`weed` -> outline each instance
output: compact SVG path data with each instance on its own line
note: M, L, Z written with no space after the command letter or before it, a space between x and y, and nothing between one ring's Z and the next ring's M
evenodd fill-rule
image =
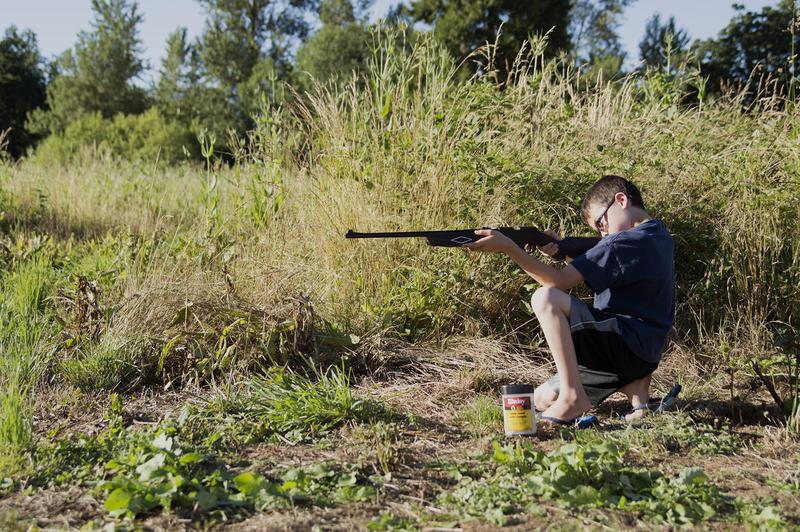
M84 391L129 391L144 383L154 380L155 364L152 347L145 339L133 340L120 339L112 333L107 333L97 343L87 342L69 351L59 363L58 372L65 382Z
M496 434L502 430L503 417L502 416L502 410L497 399L484 396L478 396L470 401L461 411L456 414L454 421L465 424L468 432L474 437L487 436L485 435Z
M292 442L308 441L328 435L335 429L346 423L358 422L367 423L388 418L390 414L382 404L372 400L355 398L351 390L349 372L342 367L333 366L325 370L311 369L311 375L282 367L271 367L263 377L253 377L245 381L234 391L226 396L220 396L207 402L202 411L195 416L202 424L213 418L219 421L234 435L234 439L246 442L258 441L277 435Z
M180 421L167 420L152 428L139 431L125 430L115 418L119 413L112 399L111 421L108 429L97 435L71 438L40 450L34 485L94 485L105 497L104 506L111 515L133 517L147 514L159 509L163 512L179 511L192 514L207 514L225 519L228 515L255 510L262 511L302 504L328 506L346 502L360 502L375 498L382 479L378 477L366 477L356 466L318 463L300 467L284 467L274 479L252 472L235 473L220 461L209 446L191 444L184 435L185 427Z
M771 501L766 500L762 501L745 501L738 498L735 502L738 521L745 525L748 529L762 531L789 530L787 521L781 509L773 505Z
M569 507L601 507L622 509L638 513L653 521L674 525L688 525L712 518L718 513L728 511L729 502L698 468L688 468L674 478L669 478L656 471L630 468L623 464L624 451L610 442L589 445L567 444L555 451L546 454L535 450L530 444L525 443L510 447L502 447L495 442L494 453L482 473L473 473L474 477L456 470L455 475L458 483L454 489L441 495L440 501L448 508L467 518L480 518L499 525L506 523L509 514L525 511L540 512L539 506L540 500L548 500Z
M407 517L403 517L395 515L389 512L385 512L368 523L367 528L369 530L396 531L415 531L419 529L419 527L415 525L415 521Z
M731 431L731 427L727 423L719 429L700 423L696 423L683 413L665 413L642 421L634 425L627 425L624 430L606 432L584 431L578 433L577 440L582 443L609 441L629 448L647 456L666 453L684 453L699 456L734 453L742 449L743 443L740 437Z
M353 428L353 436L355 440L364 446L366 450L360 453L360 462L373 464L377 473L389 474L400 461L402 457L398 442L400 434L399 428L396 423L389 423L383 420L379 420L371 423L358 425Z

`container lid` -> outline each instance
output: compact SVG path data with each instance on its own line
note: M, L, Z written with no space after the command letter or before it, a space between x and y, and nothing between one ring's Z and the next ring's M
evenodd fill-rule
M506 395L522 394L526 394L533 393L534 389L533 385L527 384L513 384L511 385L503 385L501 388L501 394Z

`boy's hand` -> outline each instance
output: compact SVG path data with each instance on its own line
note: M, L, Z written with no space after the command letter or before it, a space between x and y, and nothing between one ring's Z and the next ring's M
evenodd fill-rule
M492 252L509 252L516 244L511 239L499 231L488 229L480 229L475 231L476 234L484 237L479 240L470 244L465 244L463 247L471 251Z
M552 242L541 246L537 246L537 249L542 253L546 255L551 257L555 255L558 251L558 243ZM557 240L561 240L562 238L560 235L551 229L545 229L543 233Z

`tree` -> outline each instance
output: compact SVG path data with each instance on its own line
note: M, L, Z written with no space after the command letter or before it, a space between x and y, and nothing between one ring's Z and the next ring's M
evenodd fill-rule
M617 31L621 23L620 19L625 9L636 0L572 0L572 18L570 26L570 33L573 40L575 57L578 62L608 71L613 75L619 74L626 55L624 51Z
M142 50L137 28L143 19L135 1L123 0L92 0L92 8L95 17L92 23L92 32L79 32L78 41L73 50L68 50L57 60L55 77L47 88L48 111L37 110L30 114L29 126L37 132L61 132L70 123L82 115L96 112L108 119L119 113L134 114L143 112L148 105L145 90L132 83L147 67L141 58Z
M570 41L567 27L569 22L570 0L413 0L409 9L410 17L434 26L434 34L449 50L456 59L461 60L477 48L488 43L494 43L502 25L494 66L501 74L509 69L523 43L532 35L549 33L547 52L552 54L558 50L569 49Z
M304 40L309 30L309 24L305 16L308 11L317 8L318 0L198 0L206 9L209 17L199 45L201 55L208 74L225 86L232 89L249 79L255 67L265 54L271 58L276 65L282 68L290 67L289 50L296 39Z
M796 77L797 59L796 54L800 49L800 36L793 28L797 27L797 9L794 0L781 0L778 5L765 7L759 12L748 12L740 5L735 5L737 13L715 39L710 39L697 43L694 49L701 63L701 72L709 78L709 89L719 91L725 83L733 83L752 93L755 89L761 75L771 75L777 82L777 90L784 90ZM755 75L751 80L751 74L758 68Z
M675 64L683 58L688 49L689 39L686 30L677 28L675 20L672 15L665 24L661 24L660 16L657 12L647 22L644 36L639 45L641 61L647 66L658 67L664 65L669 54L671 64Z
M28 146L32 145L35 139L24 127L27 113L44 105L46 96L46 84L42 66L43 61L39 52L35 34L29 30L19 32L16 27L12 26L5 30L4 38L0 42L0 134L8 129L8 151L13 158L23 155Z
M350 0L324 0L320 7L320 19L323 26L309 38L300 48L297 53L297 65L300 70L309 74L315 79L323 82L333 79L341 79L349 77L353 72L365 71L370 53L370 35L366 20L366 10L368 6L364 4L354 7Z
M199 59L196 47L187 41L187 30L184 26L176 30L168 36L166 54L163 59L158 81L154 89L154 95L156 104L163 116L173 119L185 119L188 123L192 116L191 108L194 94L200 83Z
M206 9L208 16L205 29L197 44L202 66L202 89L195 103L203 109L200 114L210 130L217 132L217 138L221 143L229 130L242 134L253 125L252 115L260 109L262 99L275 84L276 79L288 80L292 74L290 50L297 40L305 38L309 30L306 13L318 5L318 0L198 0Z

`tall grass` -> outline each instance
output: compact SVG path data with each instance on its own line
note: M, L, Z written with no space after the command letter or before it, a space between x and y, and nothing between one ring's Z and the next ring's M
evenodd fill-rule
M0 380L0 442L0 477L8 477L24 472L27 468L27 464L29 457L28 452L32 449L34 442L32 427L32 397L28 386L22 381L19 370L5 374Z
M496 256L469 256L455 249L433 249L416 240L348 241L342 237L348 228L366 231L526 224L554 228L565 234L586 234L577 209L584 191L603 173L630 176L641 187L649 212L665 221L674 234L679 297L675 341L690 348L710 371L726 364L726 352L741 358L776 350L777 327L796 340L800 308L800 227L796 205L800 192L797 108L768 97L747 108L738 94L688 104L686 91L701 82L689 67L675 73L634 73L620 80L587 79L573 65L541 56L538 40L523 52L506 80L488 74L461 82L455 75L458 65L434 41L424 38L410 46L395 34L378 48L367 75L342 86L319 85L292 104L264 112L236 164L168 167L118 161L86 151L62 169L29 162L0 164L7 232L46 232L61 240L97 241L113 234L120 254L104 302L111 331L124 342L145 335L164 342L174 337L175 312L192 307L197 327L180 334L205 334L220 309L260 316L279 315L293 298L308 297L315 311L314 326L366 337L398 336L412 341L458 335L496 335L522 343L537 335L518 296L528 279L506 260ZM72 266L65 265L59 275L68 276ZM478 52L491 58L491 46Z

